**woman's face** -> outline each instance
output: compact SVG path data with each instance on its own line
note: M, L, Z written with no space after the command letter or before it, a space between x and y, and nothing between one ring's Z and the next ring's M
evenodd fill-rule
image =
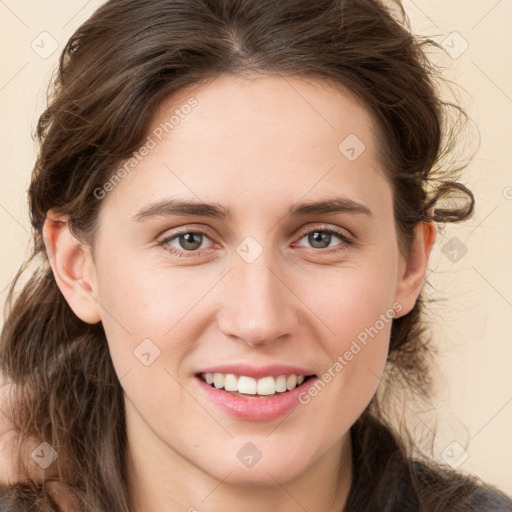
M160 106L135 167L126 166L116 182L108 184L102 201L91 282L96 308L106 333L113 362L125 394L129 439L157 466L167 459L179 460L222 480L230 473L230 481L258 485L288 481L331 453L337 458L349 428L361 414L376 391L387 358L392 316L399 317L411 309L421 286L406 280L407 262L399 254L393 214L392 190L379 167L371 117L356 101L322 82L290 77L239 78L223 76L208 84L181 91ZM206 373L216 373L213 387L202 381ZM242 393L216 388L223 384ZM296 388L293 375L299 376L300 387Z

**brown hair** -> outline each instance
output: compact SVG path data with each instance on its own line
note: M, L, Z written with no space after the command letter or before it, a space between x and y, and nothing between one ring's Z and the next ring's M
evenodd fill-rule
M432 40L411 35L402 6L394 13L377 0L194 0L110 0L74 33L63 51L47 110L40 116L37 133L41 146L28 194L34 241L33 254L17 273L9 292L0 349L0 369L12 384L13 424L21 442L29 438L47 441L59 454L55 476L68 485L83 510L125 512L130 510L123 456L126 440L123 393L112 363L102 324L86 324L73 313L60 291L48 263L41 229L50 208L69 216L72 233L93 247L101 201L93 194L143 142L156 108L169 95L189 85L213 79L223 73L238 75L248 72L300 75L324 79L347 89L362 101L376 121L375 132L381 160L393 189L395 216L401 249L407 253L415 225L422 221L455 222L465 220L473 213L474 195L456 179L460 169L442 163L455 146L457 133L449 127L447 111L451 106L464 116L463 109L441 99L435 84L438 72L426 56L423 46L440 47ZM346 511L399 510L399 482L408 481L412 490L406 510L439 511L469 503L468 499L480 491L453 473L441 473L433 463L419 466L412 459L410 448L385 419L382 400L376 395L353 427L355 473ZM393 322L385 388L411 390L415 395L429 398L429 340L421 319L422 295L411 312ZM28 480L6 487L12 507L37 503L41 510L59 510L47 488ZM14 300L14 287L30 262L40 254L43 260ZM442 207L440 199L461 196L464 202Z

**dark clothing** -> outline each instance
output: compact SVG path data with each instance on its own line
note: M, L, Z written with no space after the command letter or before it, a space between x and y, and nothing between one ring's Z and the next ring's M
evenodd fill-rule
M387 427L365 415L351 427L353 458L353 482L344 512L508 512L512 512L512 499L494 487L485 484L476 478L436 464L408 459L399 447L399 442ZM380 446L377 451L374 446Z

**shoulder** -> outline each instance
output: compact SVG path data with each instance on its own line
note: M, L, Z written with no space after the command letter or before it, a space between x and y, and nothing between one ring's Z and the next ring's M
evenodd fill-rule
M512 498L491 485L487 484L474 475L465 474L431 460L418 460L409 456L399 436L381 421L368 414L362 416L352 427L352 439L354 478L345 512L377 511L384 512L512 512Z
M431 501L433 495L437 503L438 510L444 510L452 512L512 512L512 498L493 486L484 482L472 475L465 474L439 466L418 461L413 461L412 480L415 484L416 492L420 501Z

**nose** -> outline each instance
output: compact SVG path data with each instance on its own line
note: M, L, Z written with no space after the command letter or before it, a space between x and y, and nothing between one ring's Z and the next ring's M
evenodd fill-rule
M297 309L299 302L289 285L275 268L262 256L250 264L240 258L235 262L234 267L221 285L221 306L217 318L219 328L223 334L233 339L244 342L252 347L267 345L279 339L291 334L297 329L299 316Z

